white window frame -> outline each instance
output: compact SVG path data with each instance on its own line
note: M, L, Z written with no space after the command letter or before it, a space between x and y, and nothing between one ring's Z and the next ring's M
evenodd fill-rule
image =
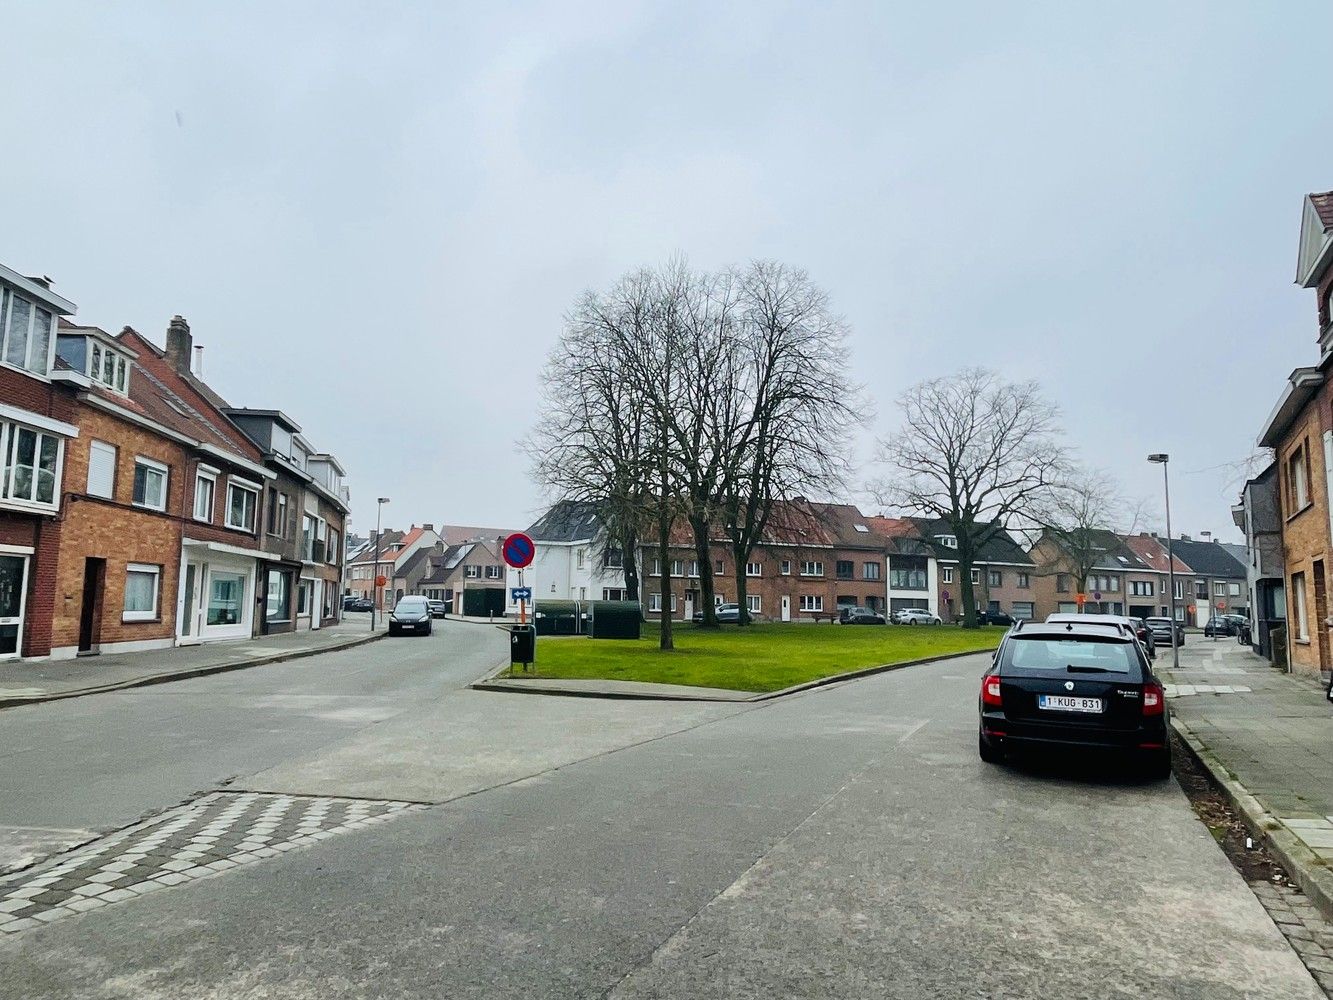
M814 595L802 594L799 598L799 610L804 612L823 613L823 595Z
M159 511L165 511L169 500L170 478L170 467L166 464L142 455L135 455L135 478L137 478L137 468L141 465L150 471L155 471L160 473L162 477L161 505L157 505L146 501L142 502L133 499L133 479L131 483L131 505L144 509Z
M660 613L662 609L661 592L656 591L649 594L649 612L653 612ZM677 608L677 602L676 595L672 592L670 603L671 613L675 615Z
M988 587L999 587L1003 586L1003 575L1001 570L988 569L987 584Z
M216 489L217 481L220 470L202 464L196 467L196 478L192 508L192 515L194 520L204 523L213 523L216 506ZM209 507L206 516L201 517L199 512L200 482L209 482Z
M786 576L791 575L792 562L785 559L780 561L780 575Z
M485 568L485 579L490 580L498 580L503 578L502 567L498 565L487 565Z
M748 612L753 614L762 613L762 599L761 595L747 595L747 608Z
M1241 591L1239 583L1228 583L1228 597L1237 597L1241 596Z
M471 565L465 566L464 579L481 579L481 565Z
M92 439L89 444L88 475L86 490L88 495L101 497L107 499L114 499L118 454L118 447L108 442ZM109 451L110 457L110 480L105 493L96 491L93 478L94 466L94 452L105 456Z
M262 492L262 487L256 483L229 476L227 486L226 508L224 514L224 525L228 528L254 534L259 516L259 503ZM232 523L232 491L242 491L250 493L253 498L253 506L252 523L248 525Z
M941 567L940 571L941 577L941 582L947 584L952 584L954 581L954 572L953 567Z
M62 485L66 437L49 429L22 421L0 422L0 506L39 512L54 512L59 509ZM11 440L18 431L27 431L36 435L34 457L35 461L33 483L35 493L38 480L37 470L40 464L42 438L51 438L57 442L55 474L51 502L11 496L8 471L5 467Z
M124 602L122 602L122 622L131 622L154 621L160 617L161 581L162 567L154 564L126 563L126 583L130 574L134 573L153 576L153 594L152 609L145 611L132 611L124 609Z
M799 575L803 577L815 578L824 576L824 565L822 561L816 560L802 560ZM808 567L814 567L810 571Z
M0 365L48 382L54 363L60 317L48 306L42 304L28 295L19 293L9 286L0 286ZM30 305L23 366L8 362L8 344L10 331L10 320L13 310L13 302L16 297L22 299ZM31 367L32 358L33 334L36 313L39 309L51 316L44 370L39 371Z
M971 571L971 581L974 586L980 584L980 570L974 567Z
M762 577L762 570L763 566L762 562L746 562L746 576L752 578L758 578Z
M870 581L878 581L882 579L883 568L881 563L877 561L863 561L863 580Z
M1290 603L1296 628L1295 640L1306 643L1310 642L1308 615L1305 585L1305 572L1291 573L1290 581L1291 595L1292 599Z

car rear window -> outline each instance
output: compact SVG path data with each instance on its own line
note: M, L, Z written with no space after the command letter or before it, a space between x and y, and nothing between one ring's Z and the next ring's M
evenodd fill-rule
M1062 637L1040 636L1016 637L1006 643L1000 670L1003 675L1026 676L1055 673L1062 674L1089 672L1137 675L1141 668L1134 644L1109 638L1078 636Z

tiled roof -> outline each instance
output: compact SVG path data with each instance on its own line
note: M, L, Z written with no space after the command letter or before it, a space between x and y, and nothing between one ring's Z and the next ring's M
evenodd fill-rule
M594 537L600 527L596 505L589 502L564 500L556 503L525 531L536 541L559 542L571 542Z
M1172 552L1185 562L1194 575L1201 576L1229 578L1244 578L1246 574L1245 566L1219 543L1176 539L1172 539Z
M1333 191L1320 193L1310 193L1309 198L1325 228L1333 227Z
M979 548L974 561L978 563L1009 563L1021 565L1033 565L1032 559L1005 528L999 528L996 533ZM957 550L943 546L935 541L937 536L954 534L949 525L941 519L921 518L910 518L918 527L920 534L931 547L937 558L947 562L958 562Z
M1156 572L1163 573L1169 572L1166 551L1162 540L1150 535L1132 535L1124 537L1125 545L1135 553L1143 563ZM1192 571L1173 552L1174 571L1179 574L1188 574Z
M448 525L437 525L436 532L447 545L456 545L479 540L492 540L497 537L506 536L514 533L517 529L497 528L491 528L476 526Z

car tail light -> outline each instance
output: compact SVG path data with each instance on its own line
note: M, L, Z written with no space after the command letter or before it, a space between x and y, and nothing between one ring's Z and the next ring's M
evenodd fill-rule
M1002 706L1001 683L999 676L988 675L983 678L982 693L982 701L983 705Z
M1160 684L1152 682L1145 685L1143 690L1142 711L1144 716L1151 716L1162 715L1164 708L1164 690Z

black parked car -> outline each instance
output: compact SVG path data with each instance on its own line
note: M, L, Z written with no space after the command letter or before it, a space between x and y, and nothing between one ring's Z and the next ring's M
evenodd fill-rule
M446 615L446 606L444 601L436 599L427 599L427 602L431 617L443 619Z
M856 607L842 608L839 619L841 624L854 625L885 625L886 621L885 617L868 608Z
M1185 632L1183 624L1178 622L1174 623L1168 617L1148 617L1145 622L1155 641L1158 646L1171 647L1173 623L1176 636L1176 643L1177 647L1185 645Z
M1006 635L982 681L979 703L979 753L983 761L998 764L1011 749L1062 754L1072 748L1116 751L1131 757L1153 778L1165 779L1170 773L1168 718L1163 687L1154 674L1142 646L1125 627L1112 623L1022 623Z
M373 603L370 599L348 595L343 598L343 611L368 612L373 609Z
M1015 623L1013 617L1008 614L998 610L987 610L979 613L979 623L987 625L1011 626Z
M1232 616L1216 615L1209 618L1204 627L1204 637L1221 636L1235 636L1240 628Z
M390 614L388 631L390 636L398 635L408 631L430 635L432 631L432 620L427 599L421 596L409 595L401 598Z

